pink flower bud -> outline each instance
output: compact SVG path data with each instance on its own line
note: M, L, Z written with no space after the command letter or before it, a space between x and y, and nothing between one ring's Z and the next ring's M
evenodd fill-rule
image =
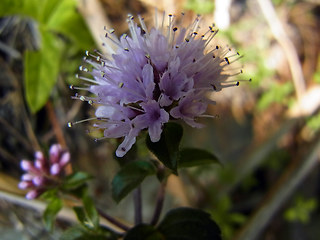
M70 154L69 152L65 152L60 159L60 161L59 165L62 167L63 167L70 162Z
M44 182L44 178L40 176L35 176L32 181L35 186L41 186L43 183Z
M49 151L50 157L50 162L53 163L57 163L59 160L59 155L61 151L61 146L59 144L56 144L52 145Z
M52 165L50 169L50 173L53 175L58 175L60 172L61 168L59 164L57 163L56 163Z
M28 181L23 181L18 184L18 188L22 189L26 189L32 186L32 183Z
M34 175L27 173L25 174L23 174L21 178L22 181L32 181L32 180L34 177Z
M32 162L31 162L27 160L22 160L20 163L21 168L25 171L31 171L29 170L33 169L33 165Z
M42 152L40 151L36 151L35 153L35 157L36 159L44 161L44 156Z
M31 200L37 198L40 194L38 190L32 190L28 192L25 197L27 197L25 198Z
M43 161L42 161L38 159L36 159L34 165L37 169L42 170L44 167Z

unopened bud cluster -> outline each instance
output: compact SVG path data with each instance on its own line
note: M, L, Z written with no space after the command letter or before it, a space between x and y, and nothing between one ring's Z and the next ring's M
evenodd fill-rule
M70 153L62 149L62 148L59 144L55 144L50 147L49 153L49 158L47 159L42 152L38 151L35 154L35 158L34 162L26 160L21 160L21 167L26 173L21 176L21 181L18 185L20 189L30 189L26 195L26 199L34 199L40 196L44 192L49 189L58 186L61 181L62 177L66 175L65 169L66 165L70 162Z

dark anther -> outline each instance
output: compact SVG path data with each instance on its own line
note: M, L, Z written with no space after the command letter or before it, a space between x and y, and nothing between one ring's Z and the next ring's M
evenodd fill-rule
M196 62L196 59L193 59L193 62Z
M216 49L219 49L219 46L216 46Z
M175 27L173 29L174 32L178 30L177 29L179 28Z
M236 86L239 86L240 82L238 82L237 81Z
M217 90L216 86L213 84L211 84L211 85L215 91Z
M228 58L226 57L223 59L228 63L226 64L230 64L230 62Z

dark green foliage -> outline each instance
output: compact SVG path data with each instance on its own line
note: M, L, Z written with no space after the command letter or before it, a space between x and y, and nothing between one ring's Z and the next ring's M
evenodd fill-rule
M170 122L165 125L163 131L161 135L161 139L157 142L153 143L148 135L146 141L147 146L151 152L155 154L158 159L167 167L173 171L173 173L177 174L178 161L180 156L179 151L179 147L180 143L183 133L183 129L179 124Z
M121 201L124 197L139 185L144 179L147 176L156 174L156 169L154 165L152 163L144 161L134 161L123 166L119 172L117 173L112 182L112 193L113 199L117 202Z

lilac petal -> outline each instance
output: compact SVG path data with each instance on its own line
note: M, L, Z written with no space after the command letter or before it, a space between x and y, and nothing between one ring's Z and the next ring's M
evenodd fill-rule
M146 96L148 99L152 99L153 97L153 93L155 85L154 81L154 77L153 68L150 64L146 64L143 68L142 73L143 84L144 84Z
M136 141L136 137L137 137L140 131L140 130L136 128L132 128L129 133L125 138L123 142L119 145L116 151L116 156L119 157L123 157L131 148Z
M162 92L159 99L159 103L161 107L163 107L171 105L173 101L171 97L168 96L163 93Z
M203 125L196 122L195 122L194 118L204 113L207 107L206 103L201 102L201 99L197 99L195 95L189 94L189 95L180 100L179 105L170 110L170 115L173 117L178 119L182 119L188 124L193 127L199 128L203 126Z
M162 131L162 125L160 124L155 124L149 127L149 135L152 142L158 142L160 139Z
M114 107L110 106L99 106L96 110L95 115L97 116L95 117L102 118L110 118L115 114L116 110Z
M169 115L165 110L160 108L159 103L155 101L152 101L148 103L142 103L141 105L145 111L145 113L136 117L133 121L133 124L137 127L141 129L148 128L149 130L149 134L151 141L155 142L159 141L161 135L162 129L163 124L169 121Z

